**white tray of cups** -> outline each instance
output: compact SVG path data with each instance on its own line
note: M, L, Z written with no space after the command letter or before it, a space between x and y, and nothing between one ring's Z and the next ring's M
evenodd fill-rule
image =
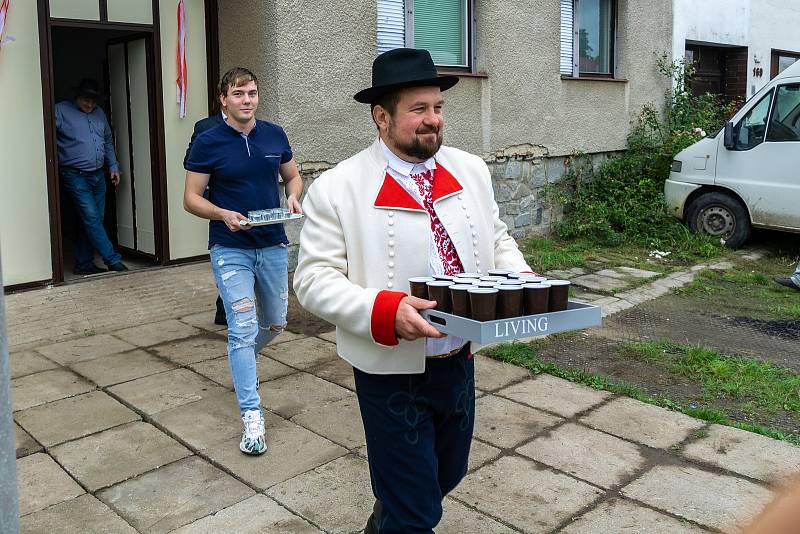
M262 226L282 223L293 220L302 219L305 215L296 213L291 213L287 208L274 208L271 209L248 211L247 219L239 222L243 226Z
M483 276L472 273L465 273L457 276L437 275L433 277L416 277L409 279L410 295L437 301L436 309L422 311L422 316L439 331L482 345L541 336L551 334L600 326L602 319L601 307L568 300L569 280L551 280L531 274L493 270Z

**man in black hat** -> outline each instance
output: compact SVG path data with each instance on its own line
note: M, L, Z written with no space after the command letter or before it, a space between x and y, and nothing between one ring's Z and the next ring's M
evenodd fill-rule
M459 80L453 76L439 76L428 51L402 48L381 54L373 63L372 87L355 94L356 101L370 104L378 135L373 145L322 174L310 187L302 207L307 217L301 234L298 265L294 277L294 289L302 306L337 326L337 353L354 367L355 386L365 432L372 487L376 500L365 533L432 533L442 516L442 500L466 474L474 421L474 365L469 344L456 336L445 336L423 319L419 311L436 307L436 302L409 296L409 278L426 275L455 275L464 271L482 273L494 267L518 271L531 271L499 216L488 168L480 157L443 145L443 93Z
M61 185L73 202L78 219L77 238L74 253L74 273L84 275L106 272L94 264L94 250L98 252L110 271L127 271L120 254L114 250L103 226L106 188L104 164L108 166L112 183L116 186L120 181L120 173L114 150L112 132L104 112L96 105L101 96L97 82L91 79L83 79L78 86L74 100L67 100L57 103L55 107L59 172Z

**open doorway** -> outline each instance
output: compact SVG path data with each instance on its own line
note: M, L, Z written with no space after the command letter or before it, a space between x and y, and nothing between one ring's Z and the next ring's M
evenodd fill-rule
M156 211L159 174L154 161L157 140L152 126L155 116L153 86L154 65L153 34L136 30L71 27L52 27L52 51L54 102L75 99L75 89L83 78L97 80L102 95L96 104L104 111L113 132L115 154L122 178L116 188L111 182L107 167L105 179L106 186L104 227L107 235L116 251L122 254L124 264L131 270L142 269L159 264L161 260L156 238L160 229ZM61 247L65 281L86 276L74 272L76 246L82 223L74 207L72 197L60 188ZM102 266L103 262L95 250L95 265Z

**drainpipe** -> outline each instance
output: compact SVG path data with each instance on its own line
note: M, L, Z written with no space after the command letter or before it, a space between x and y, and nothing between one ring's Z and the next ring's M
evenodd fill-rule
M0 264L0 530L5 534L19 534L19 515L16 476L16 454L9 381L10 373L9 369L4 300L4 292L2 282L2 268Z

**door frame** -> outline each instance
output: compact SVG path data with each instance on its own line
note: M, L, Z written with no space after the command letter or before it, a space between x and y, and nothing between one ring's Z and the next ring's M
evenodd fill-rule
M50 223L52 278L49 282L57 284L64 282L64 274L59 181L55 121L52 40L52 27L60 27L94 29L127 30L147 34L148 68L152 69L152 83L148 84L148 97L150 101L151 128L155 130L155 135L150 136L153 171L153 202L156 260L159 265L174 263L169 257L169 226L167 208L167 176L166 147L164 135L164 110L161 51L160 12L159 0L152 0L153 25L129 23L109 22L107 15L107 0L97 0L99 4L100 21L90 21L50 18L49 0L37 0L44 132L49 217ZM214 88L219 75L218 12L217 0L204 0L204 10L206 33L207 81L209 89ZM209 90L208 113L213 111L215 91Z

